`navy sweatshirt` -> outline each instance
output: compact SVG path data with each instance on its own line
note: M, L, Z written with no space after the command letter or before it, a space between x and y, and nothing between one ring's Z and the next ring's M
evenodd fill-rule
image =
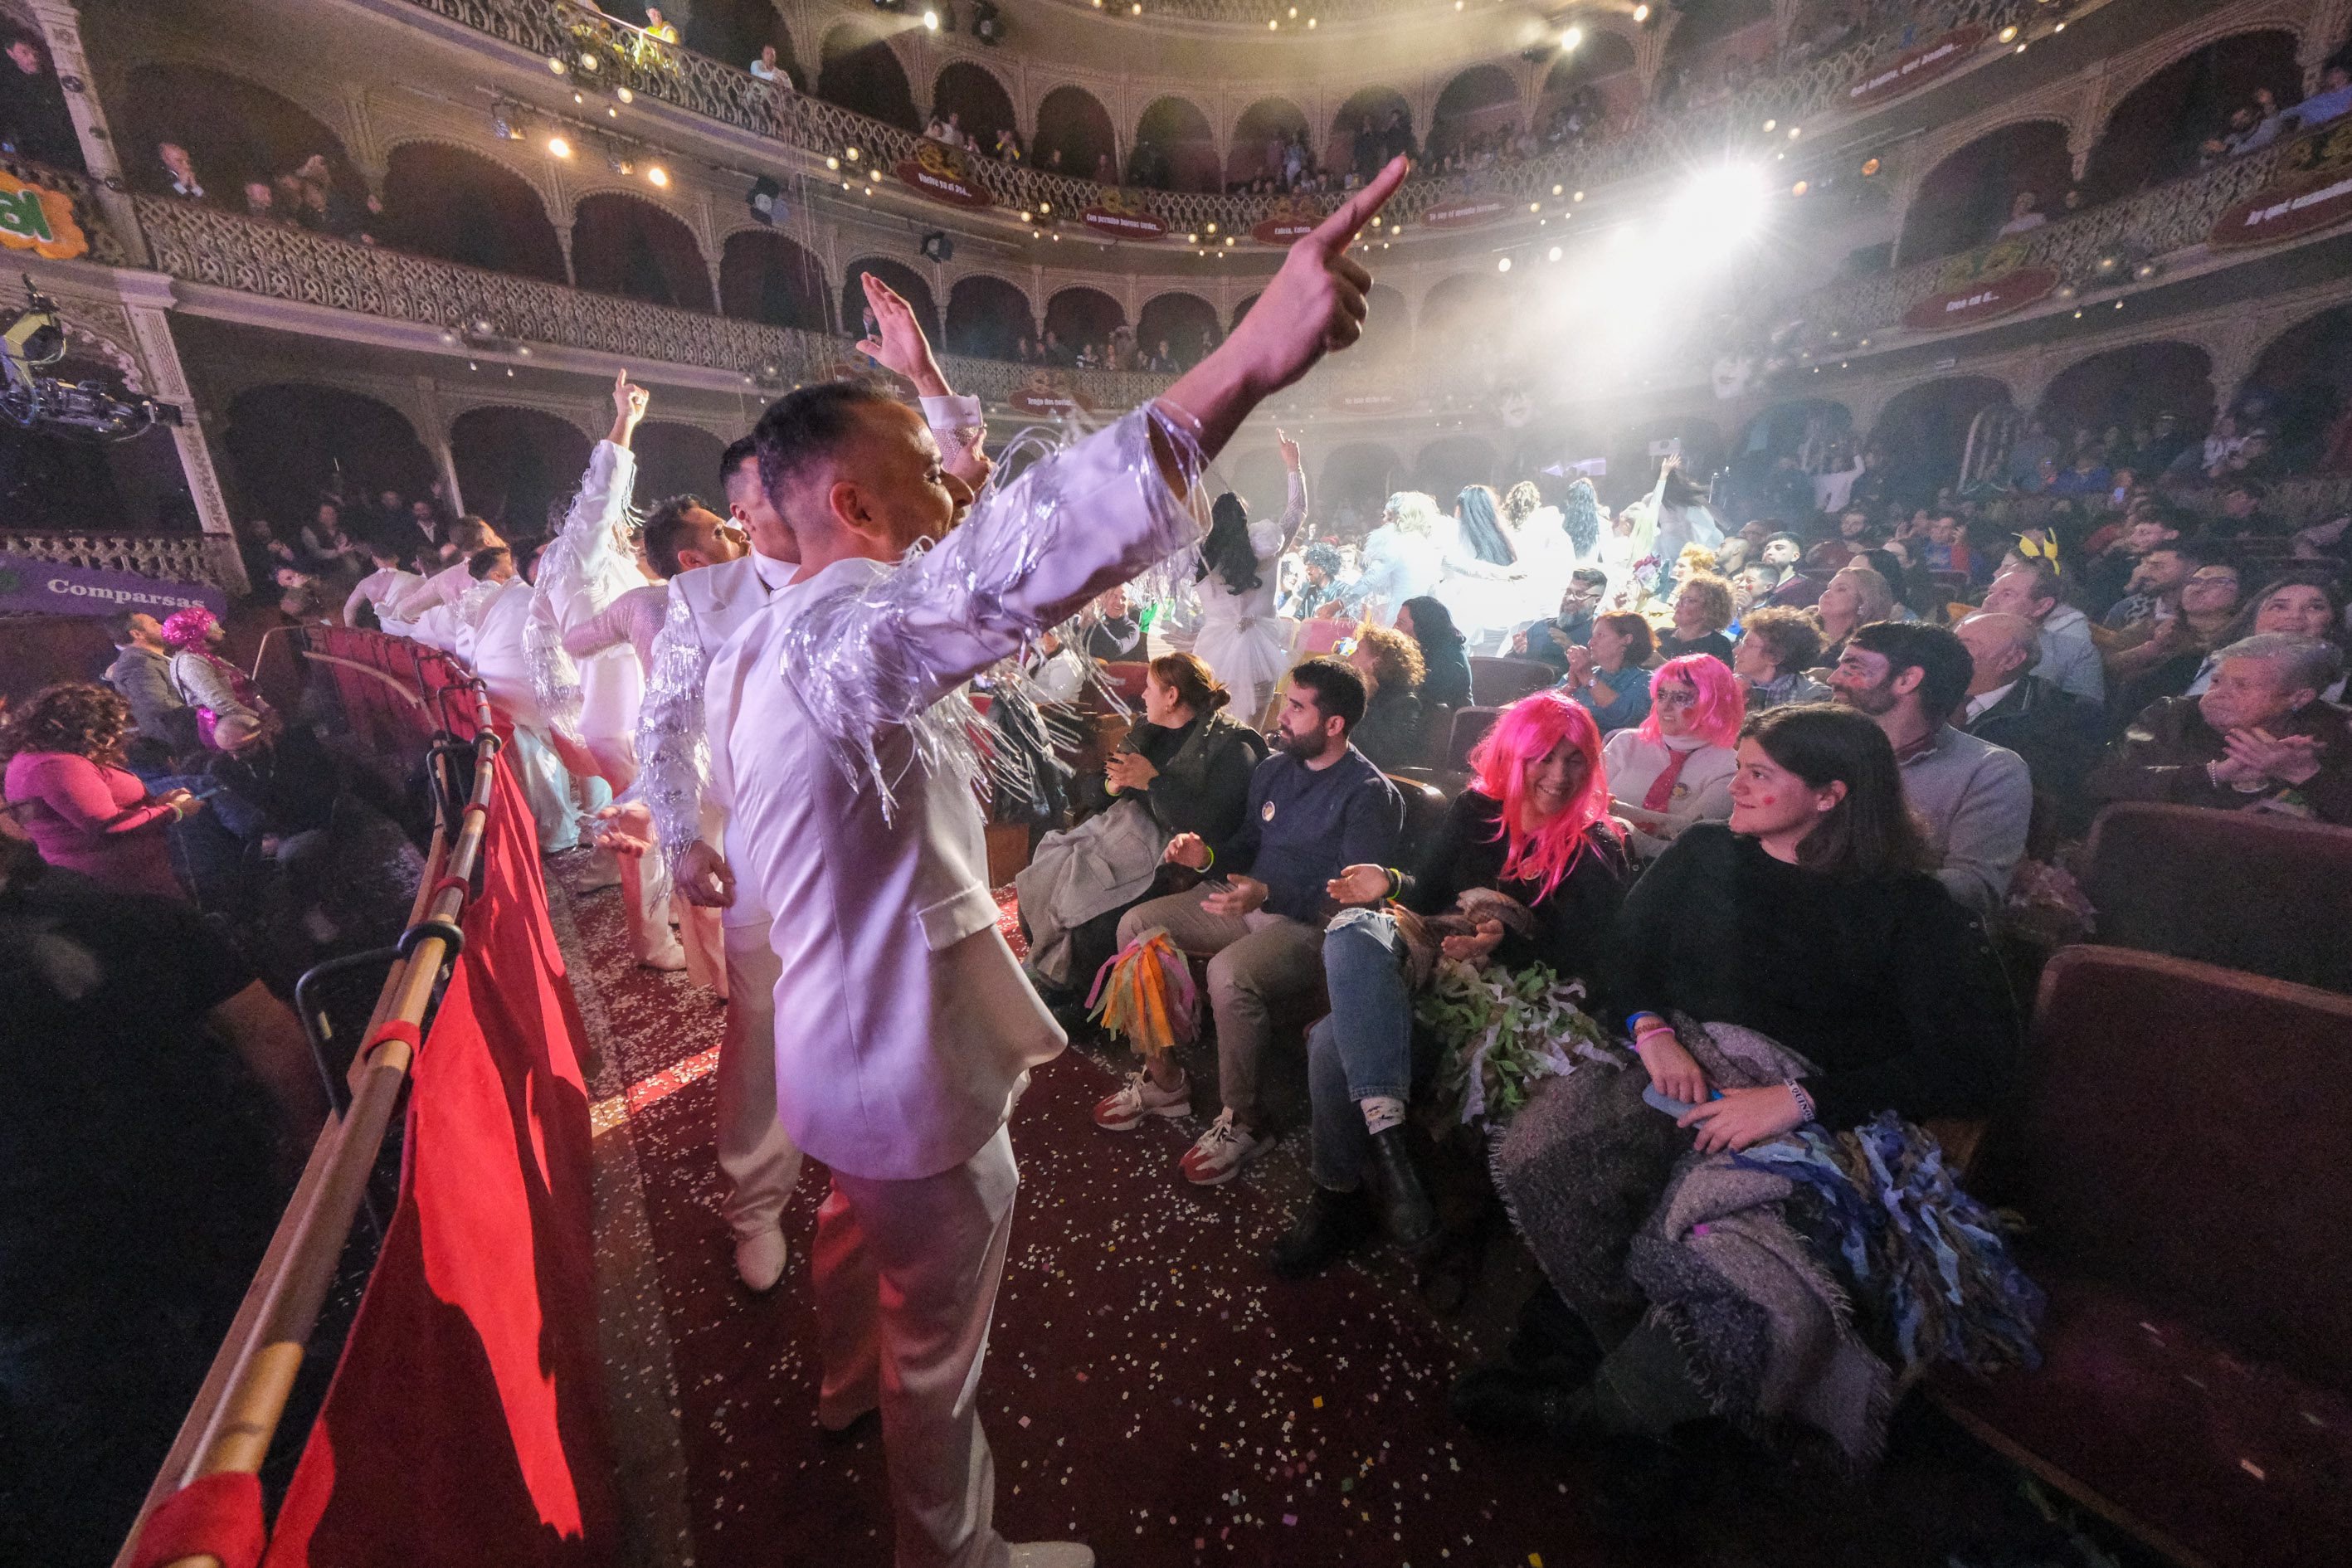
M1400 793L1371 762L1351 745L1339 761L1318 772L1286 752L1271 755L1255 770L1243 824L1218 856L1208 875L1244 874L1267 884L1266 910L1319 926L1336 909L1326 895L1326 884L1349 865L1365 863L1391 866L1397 857L1404 810Z

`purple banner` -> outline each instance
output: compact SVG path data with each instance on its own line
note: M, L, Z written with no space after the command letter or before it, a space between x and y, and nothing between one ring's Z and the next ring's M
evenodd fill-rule
M102 616L123 609L146 613L162 619L183 606L202 605L224 619L227 612L226 596L212 584L166 582L128 572L75 567L0 553L0 612Z

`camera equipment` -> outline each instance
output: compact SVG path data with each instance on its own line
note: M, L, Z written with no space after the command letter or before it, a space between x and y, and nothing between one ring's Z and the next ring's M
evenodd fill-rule
M40 374L64 358L68 340L54 302L39 293L26 275L27 305L0 329L0 413L20 426L70 430L109 440L133 437L157 423L179 426L182 414L176 405L142 398L126 400L100 381L71 384Z

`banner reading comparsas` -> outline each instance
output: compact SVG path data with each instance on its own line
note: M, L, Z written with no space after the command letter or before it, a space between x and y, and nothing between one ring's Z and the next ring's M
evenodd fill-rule
M123 610L144 612L161 619L184 607L203 606L220 618L227 615L227 599L221 590L209 584L166 582L127 572L74 567L14 555L0 555L0 611L74 616L102 616Z

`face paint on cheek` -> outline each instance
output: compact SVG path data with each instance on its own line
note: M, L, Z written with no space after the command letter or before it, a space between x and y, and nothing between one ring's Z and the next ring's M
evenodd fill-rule
M1776 807L1778 803L1776 796L1767 795L1761 797L1761 805L1767 808Z

